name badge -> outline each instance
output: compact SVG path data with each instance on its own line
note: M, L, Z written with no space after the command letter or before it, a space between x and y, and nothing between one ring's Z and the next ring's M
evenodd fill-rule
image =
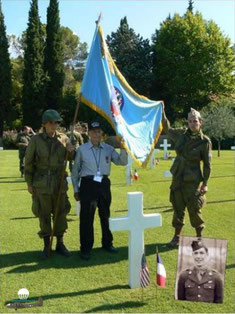
M103 176L97 174L93 177L93 181L95 181L101 183L102 181Z

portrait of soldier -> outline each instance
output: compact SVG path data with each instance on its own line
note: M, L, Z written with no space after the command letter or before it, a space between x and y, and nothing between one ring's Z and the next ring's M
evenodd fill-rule
M189 266L180 271L179 270L178 279L176 283L176 289L175 293L176 299L180 300L204 302L221 303L223 302L223 294L224 280L223 276L225 265L225 260L222 259L226 256L225 249L226 245L222 245L216 243L218 239L209 239L210 245L210 249L205 240L201 238L192 238L188 240L189 246L186 248L179 250L179 260L178 264L182 264L183 259ZM222 244L226 244L227 240L221 240ZM214 242L217 247L211 246ZM181 254L185 251L188 254ZM213 252L210 257L210 251ZM221 251L224 254L220 255Z

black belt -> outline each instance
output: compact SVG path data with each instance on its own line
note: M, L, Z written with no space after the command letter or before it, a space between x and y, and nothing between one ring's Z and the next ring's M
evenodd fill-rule
M94 175L88 175L90 176L85 176L81 178L83 179L93 179L94 177ZM103 178L108 178L108 175L102 175Z

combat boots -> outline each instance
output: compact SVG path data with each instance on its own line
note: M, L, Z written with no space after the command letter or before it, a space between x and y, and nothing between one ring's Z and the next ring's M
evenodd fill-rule
M205 227L197 227L199 228L195 228L196 232L196 236L201 238L202 236L202 232L204 228Z
M62 255L68 257L72 256L71 255L71 252L68 250L67 249L65 246L63 242L63 235L61 236L57 236L56 252L57 252Z
M45 259L49 257L49 253L51 252L49 252L50 246L50 236L45 236L44 238L43 236L44 244L44 248L42 252L41 253L41 258Z
M179 245L179 237L181 233L182 227L176 227L175 229L175 233L172 239L168 244L169 247L175 247Z

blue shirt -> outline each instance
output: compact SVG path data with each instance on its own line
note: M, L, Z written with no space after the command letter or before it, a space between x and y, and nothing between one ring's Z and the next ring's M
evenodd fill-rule
M72 181L75 193L79 191L79 183L81 177L90 176L95 176L99 172L100 176L105 175L109 176L110 174L111 162L117 165L127 165L128 161L128 156L125 150L122 148L119 155L112 146L105 143L101 142L98 147L93 146L93 145L90 141L77 148L76 155L73 167L72 174Z

